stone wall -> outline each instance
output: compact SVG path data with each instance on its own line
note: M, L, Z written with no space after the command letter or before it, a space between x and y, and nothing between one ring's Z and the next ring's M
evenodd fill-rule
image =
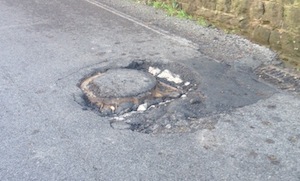
M177 2L183 10L190 14L203 17L218 26L239 34L244 35L254 41L261 44L270 46L270 48L279 52L280 56L284 61L293 66L300 67L300 0L178 0L174 1L170 0L160 0L171 3Z

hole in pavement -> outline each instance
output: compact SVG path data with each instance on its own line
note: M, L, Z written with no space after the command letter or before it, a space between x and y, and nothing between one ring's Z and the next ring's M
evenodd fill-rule
M194 74L188 69L180 64L174 63L170 64L154 63L143 61L132 61L127 67L117 67L94 71L93 73L81 80L79 86L83 93L83 98L89 107L93 108L101 116L105 116L110 117L110 124L115 129L127 129L144 133L181 132L187 132L191 131L189 127L192 126L197 127L193 121L202 112L198 109L204 106L204 97L198 89L199 82L195 82Z
M97 109L100 115L105 116L115 116L134 111L143 112L150 108L152 108L159 104L171 102L174 99L186 96L185 94L195 88L196 84L192 84L188 81L185 82L180 75L176 74L169 70L157 65L152 66L142 61L138 62L135 61L126 67L114 68L103 71L95 71L92 75L87 77L81 81L80 86L85 100L88 104L90 106Z
M214 129L218 119L221 113L227 113L241 107L255 103L261 99L265 99L277 92L277 90L257 80L255 76L250 72L242 72L226 64L190 59L182 64L174 62L164 63L156 61L149 61L135 60L123 66L116 63L102 66L80 81L79 86L83 92L82 96L86 104L100 115L108 118L110 122L111 127L115 129L123 129L135 131L143 133L177 133L192 132L201 129Z

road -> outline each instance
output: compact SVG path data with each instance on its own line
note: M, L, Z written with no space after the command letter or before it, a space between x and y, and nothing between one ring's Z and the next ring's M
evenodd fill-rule
M298 94L279 89L274 85L266 83L254 74L253 70L261 65L274 63L274 54L268 50L236 36L224 34L217 30L200 27L188 21L165 16L162 12L130 1L86 0L0 0L0 131L1 135L0 158L0 180L229 180L300 180L300 99ZM170 65L182 65L195 75L194 79L199 82L199 90L205 98L204 107L194 108L195 121L201 123L194 131L144 134L146 133L113 127L109 117L102 117L82 104L81 91L77 86L81 79L100 67L123 67L128 65L134 60L144 60L155 62L164 62ZM155 113L149 112L135 118L147 120L151 116L155 117ZM197 114L201 109L205 110L203 115ZM176 110L180 111L182 107L177 104ZM173 115L169 108L166 114Z

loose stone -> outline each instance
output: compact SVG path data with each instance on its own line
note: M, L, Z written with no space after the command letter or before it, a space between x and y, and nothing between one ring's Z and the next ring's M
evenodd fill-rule
M147 103L146 103L139 105L138 109L137 110L137 111L142 112L146 111L147 109Z
M183 82L183 81L180 77L179 75L175 74L174 74L167 69L166 69L157 76L160 78L164 78L171 82L173 82L177 84L179 84Z
M150 66L148 70L148 72L155 76L159 74L161 71L159 68L155 68Z

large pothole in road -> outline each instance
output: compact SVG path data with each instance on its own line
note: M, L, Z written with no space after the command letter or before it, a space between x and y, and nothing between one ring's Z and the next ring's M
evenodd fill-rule
M80 87L84 94L84 97L90 106L96 107L101 116L112 116L121 115L133 111L137 111L141 112L145 111L150 107L164 102L168 102L181 96L185 93L190 91L193 86L190 82L183 82L182 78L178 75L173 73L167 69L162 70L161 68L150 66L143 62L135 63L128 66L128 67L109 69L103 72L95 72L90 76L86 78L81 82Z
M198 90L199 82L196 82L195 75L188 69L179 64L166 64L152 63L144 61L134 61L126 67L115 67L96 71L82 80L79 85L83 93L83 97L88 105L98 112L102 116L110 117L111 126L116 129L127 129L144 133L151 133L188 132L206 124L210 124L211 129L213 122L210 123L204 123L198 120L201 114L201 107L204 108L204 97Z
M217 123L218 117L225 113L227 114L238 108L253 104L262 99L266 99L278 91L277 90L259 81L257 76L253 74L250 70L242 71L241 70L229 65L201 59L192 59L190 60L185 60L183 64L172 62L160 62L156 60L148 61L113 61L99 67L81 81L79 86L84 94L75 94L78 95L83 95L85 102L95 111L109 120L112 128L117 129L125 129L145 133L167 133L190 132L196 131L200 129L213 129ZM273 77L273 68L271 72L267 69L262 69L262 74L258 75ZM77 100L75 95L74 99L78 103L82 105L81 99ZM86 104L83 109L87 109ZM293 82L297 83L295 78Z

